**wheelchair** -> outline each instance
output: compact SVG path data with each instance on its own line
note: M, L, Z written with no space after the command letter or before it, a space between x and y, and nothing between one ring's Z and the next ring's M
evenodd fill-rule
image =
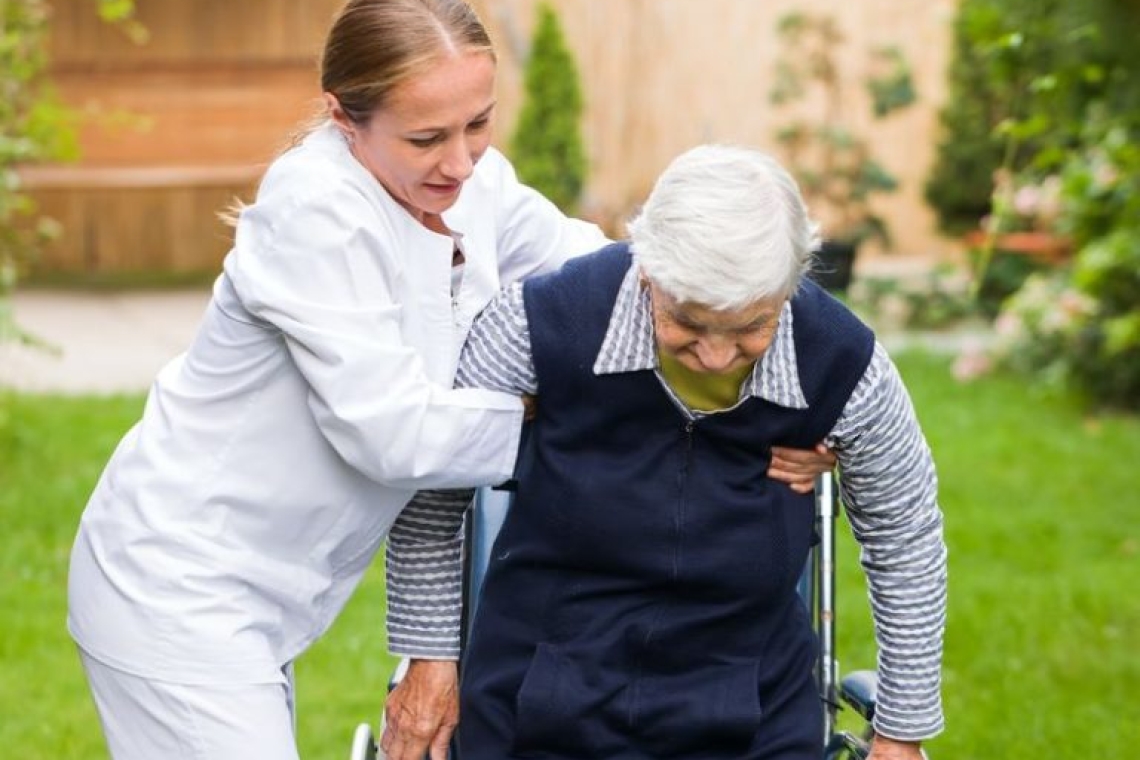
M877 687L876 674L870 670L854 671L840 678L836 648L835 568L835 526L838 515L839 501L836 479L830 472L817 478L815 489L817 544L813 547L799 582L799 594L809 609L819 644L815 675L824 709L820 728L821 756L825 760L863 760L869 753ZM465 632L473 617L494 542L511 502L511 492L483 487L478 490L465 522L466 539L465 572ZM371 724L362 722L355 730L349 760L383 760ZM839 712L845 709L853 711L861 727L858 731L841 730L838 726ZM389 685L390 690L398 683L408 663L401 662ZM453 748L450 760L462 760ZM384 724L381 715L380 732Z

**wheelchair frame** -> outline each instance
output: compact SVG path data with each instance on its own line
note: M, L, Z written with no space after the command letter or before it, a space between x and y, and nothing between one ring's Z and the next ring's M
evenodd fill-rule
M876 697L876 674L870 670L855 671L841 678L836 653L835 560L835 528L840 504L836 479L830 472L817 478L815 485L816 525L819 542L812 550L799 583L799 594L809 608L819 643L819 655L816 665L816 679L824 706L821 730L821 747L823 760L863 760L869 754ZM510 504L510 492L489 488L478 489L465 526L466 537L463 636L465 640L478 599L494 542ZM349 760L375 760L381 758L370 723L360 723L354 734ZM838 713L843 708L852 709L863 720L863 728L857 733L837 729ZM402 661L389 684L390 691L406 672L407 662ZM453 747L451 760L461 760ZM379 726L383 731L383 714Z

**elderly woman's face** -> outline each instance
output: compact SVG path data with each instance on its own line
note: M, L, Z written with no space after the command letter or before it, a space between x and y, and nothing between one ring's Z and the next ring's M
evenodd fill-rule
M333 107L334 118L350 140L352 152L396 200L423 223L425 215L439 215L455 203L464 184L491 142L494 99L495 62L486 52L461 52L443 58L427 70L395 88L384 106L374 112L367 124L357 125L337 116L338 107Z
M740 309L721 311L690 303L678 302L650 283L654 327L658 350L674 357L687 368L700 373L723 374L752 364L764 354L774 338L784 299L762 301Z

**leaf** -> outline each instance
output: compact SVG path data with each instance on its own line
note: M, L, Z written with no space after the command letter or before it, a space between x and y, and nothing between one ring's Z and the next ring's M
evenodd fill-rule
M1106 320L1103 324L1105 339L1105 351L1108 356L1118 356L1128 351L1140 348L1140 310L1123 316Z

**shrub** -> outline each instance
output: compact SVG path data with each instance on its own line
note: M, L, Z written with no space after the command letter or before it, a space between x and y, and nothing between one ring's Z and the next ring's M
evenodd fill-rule
M22 164L47 158L67 157L75 153L74 133L68 112L60 106L42 78L47 58L44 51L48 9L43 0L18 0L0 3L0 188L0 343L13 340L29 342L33 339L20 329L11 311L11 297L20 275L34 255L38 242L55 234L57 226L52 220L38 217L32 200L22 189L17 167Z
M1122 0L1088 0L1079 3L1060 0L966 0L962 8L987 21L972 28L981 60L991 67L993 87L1005 87L1010 105L992 135L1000 140L1002 159L993 177L1002 180L990 193L991 218L986 225L988 232L1044 228L1065 238L1075 252L1072 265L1051 274L1034 274L1006 301L996 322L1003 339L997 354L1002 361L1045 382L1070 384L1096 405L1140 410L1140 215L1140 55L1133 31L1140 25L1140 5ZM996 236L991 235L982 252L976 285L994 279ZM1040 213L1041 189L1054 190L1056 201L1044 216ZM958 170L944 149L940 170L952 177ZM959 100L951 89L950 108Z
M54 220L38 215L32 199L23 191L17 167L23 164L47 160L69 160L79 156L75 133L75 114L60 103L45 78L48 7L45 0L7 0L0 3L0 343L12 341L35 343L39 342L20 328L12 311L11 299L21 275L33 259L40 244L59 234L59 226ZM116 24L136 42L145 40L145 31L134 17L134 0L95 0L94 8L106 22Z
M976 316L977 307L969 292L970 279L959 270L950 266L936 267L920 280L905 280L877 277L862 277L855 282L848 293L848 302L859 313L867 317L875 327L888 330L939 330L957 325Z
M791 111L791 116L780 125L776 137L783 150L785 162L799 184L813 213L821 216L826 239L856 245L872 237L889 249L891 241L885 220L875 212L871 201L876 194L896 191L899 182L872 153L869 140L856 129L855 109L842 99L850 73L840 63L838 55L847 38L832 15L797 12L781 15L777 26L782 54L776 62L776 79L768 99L778 109ZM887 46L868 51L871 76L866 80L867 104L874 119L881 119L912 104L916 98L910 66L899 48Z
M524 102L510 146L511 158L521 179L541 192L567 213L575 212L584 184L586 164L581 134L582 97L576 64L566 45L560 23L553 9L544 3L538 7L538 19L526 68Z
M1140 410L1140 142L1140 117L1126 113L1111 115L1104 109L1094 109L1082 131L1080 148L1070 152L1062 168L1061 215L1058 224L1077 241L1078 250L1072 269L1055 274L1051 279L1033 278L1008 302L997 321L1012 338L1001 347L1000 355L1007 364L1052 383L1064 382L1080 390L1096 405Z
M975 227L990 209L994 188L994 172L1000 167L1016 172L1030 166L1055 162L1070 142L1087 104L1109 91L1105 61L1111 56L1102 37L1092 33L1101 18L1099 8L1117 0L1092 0L1092 4L1064 0L963 0L955 17L948 97L940 115L942 130L935 163L925 185L925 194L945 230L956 233Z

